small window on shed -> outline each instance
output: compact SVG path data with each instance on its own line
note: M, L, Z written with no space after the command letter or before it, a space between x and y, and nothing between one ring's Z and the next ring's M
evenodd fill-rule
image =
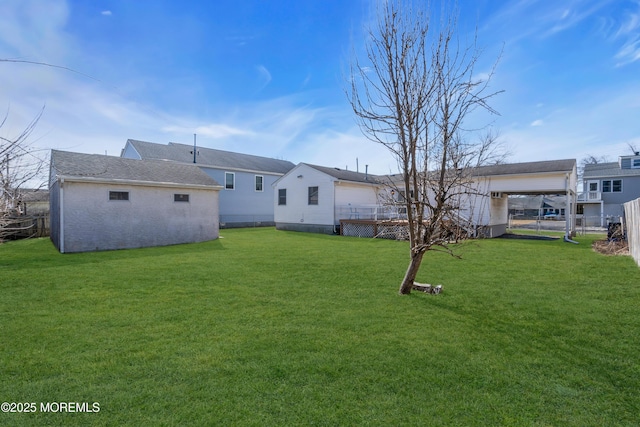
M287 190L285 189L279 189L278 192L278 205L286 205L287 203Z
M129 199L129 192L125 191L109 191L109 200L112 201L128 201Z
M174 194L174 202L189 202L189 194Z

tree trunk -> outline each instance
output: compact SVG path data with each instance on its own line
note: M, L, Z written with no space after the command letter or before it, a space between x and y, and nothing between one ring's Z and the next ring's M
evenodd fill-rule
M410 263L403 280L399 290L399 295L405 295L410 294L416 277L418 272L425 252L424 251L414 252L412 250Z

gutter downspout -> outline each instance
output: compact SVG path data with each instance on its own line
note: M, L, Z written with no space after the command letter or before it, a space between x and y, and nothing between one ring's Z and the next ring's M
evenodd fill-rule
M334 181L333 184L333 230L334 234L338 234L336 222L336 186L338 185L339 181Z
M64 246L65 239L64 238L64 178L60 178L60 192L59 209L60 227L59 238L60 240L59 245L59 249L60 253L65 253Z

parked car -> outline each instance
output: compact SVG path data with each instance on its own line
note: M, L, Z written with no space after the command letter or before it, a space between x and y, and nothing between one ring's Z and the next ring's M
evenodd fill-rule
M543 219L548 220L554 220L558 218L558 214L556 213L546 213L543 217Z

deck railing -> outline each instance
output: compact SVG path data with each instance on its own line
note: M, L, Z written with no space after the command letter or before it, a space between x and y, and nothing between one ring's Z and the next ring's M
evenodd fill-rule
M337 221L347 219L385 220L397 220L406 219L406 209L404 206L394 205L350 204L346 205L336 206L335 211L335 217Z

